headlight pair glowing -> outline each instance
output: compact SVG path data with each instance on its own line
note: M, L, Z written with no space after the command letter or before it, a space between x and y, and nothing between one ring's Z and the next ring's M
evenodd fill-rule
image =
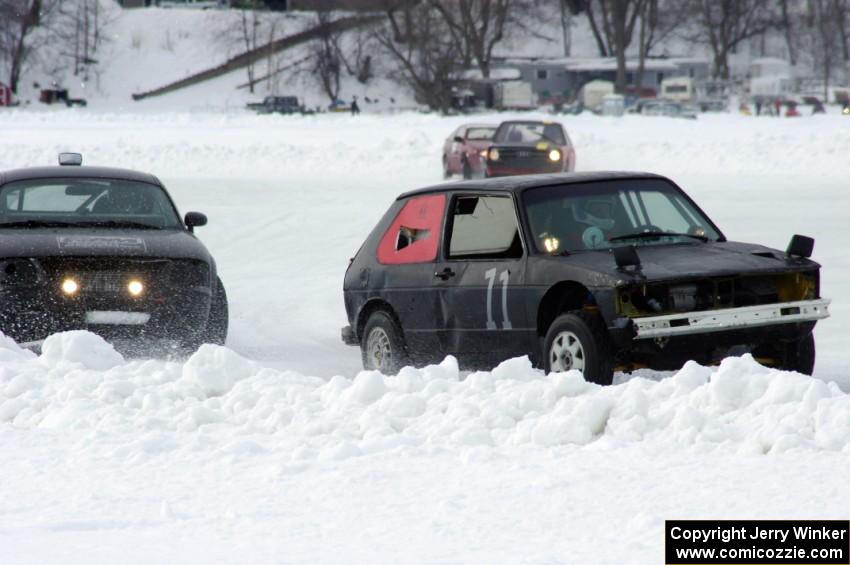
M556 162L561 160L561 152L556 149L552 149L548 154L549 161ZM493 161L498 161L500 157L499 149L489 149L489 159Z
M80 284L73 278L69 277L64 279L60 286L63 293L68 296L72 296L78 293L80 289ZM131 296L136 297L142 295L145 289L143 283L138 280L134 279L129 281L126 287L127 291Z

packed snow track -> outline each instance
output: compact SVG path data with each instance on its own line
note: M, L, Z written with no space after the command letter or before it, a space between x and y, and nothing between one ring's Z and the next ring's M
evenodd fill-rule
M463 119L422 115L282 117L239 114L109 114L83 110L56 112L21 110L1 114L0 169L53 163L60 150L82 151L86 163L154 172L168 186L182 212L200 210L211 218L197 233L215 256L232 305L228 347L205 346L187 359L125 359L99 337L83 331L48 338L39 356L0 339L0 451L5 471L0 493L0 552L10 563L301 562L659 563L664 518L846 518L850 465L850 256L846 251L849 120L833 115L786 120L707 114L694 121L630 116L617 120L584 115L562 119L577 148L578 170L644 170L669 175L694 197L730 238L784 248L794 232L816 237L814 259L823 264L822 295L833 299L831 318L817 324L818 359L814 377L765 369L747 355L709 368L690 363L677 372L618 375L613 387L590 385L574 374L545 375L520 357L487 371L462 374L453 358L425 368L406 368L395 378L359 370L359 350L341 344L338 329L346 323L340 284L349 258L397 193L440 181L440 143Z

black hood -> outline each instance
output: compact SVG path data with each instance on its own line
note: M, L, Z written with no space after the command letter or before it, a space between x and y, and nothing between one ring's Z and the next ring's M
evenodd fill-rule
M0 229L0 258L20 258L71 257L75 256L98 257L158 258L198 260L210 263L212 259L203 244L192 234L182 229L160 230L108 229L76 228L40 228L36 229L18 228Z
M794 271L806 271L819 268L818 264L807 259L789 258L783 252L760 245L734 242L636 246L636 250L641 262L641 268L639 272L618 270L612 251L579 252L563 257L552 258L566 265L594 274L599 284L615 284L620 281L662 281L696 279L747 274L767 274Z

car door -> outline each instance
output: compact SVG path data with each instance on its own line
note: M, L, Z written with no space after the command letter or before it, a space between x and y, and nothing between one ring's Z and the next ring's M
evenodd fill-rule
M389 303L398 318L411 351L432 351L440 347L435 333L435 313L438 309L437 297L432 288L447 198L444 193L416 195L402 202L398 211L376 246L376 260L380 267L357 276L367 279L363 285L371 287L376 295Z
M496 352L498 356L507 357L527 352L529 323L524 302L525 253L513 196L509 194L469 194L457 193L451 195L445 222L441 259L435 273L435 285L439 295L438 334L442 348L447 352L466 354L487 354Z

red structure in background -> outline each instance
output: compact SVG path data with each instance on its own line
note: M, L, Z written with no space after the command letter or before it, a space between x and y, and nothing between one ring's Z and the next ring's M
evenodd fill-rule
M0 82L0 107L12 105L12 93L11 88Z

